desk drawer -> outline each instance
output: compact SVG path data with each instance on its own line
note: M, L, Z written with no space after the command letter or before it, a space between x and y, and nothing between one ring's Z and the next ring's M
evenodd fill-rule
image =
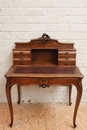
M31 58L31 51L13 51L13 57L16 58L21 58L19 59L26 58Z
M76 61L74 60L58 60L58 65L65 66L72 66L73 64L73 67L76 63Z
M62 59L75 59L76 58L76 54L75 51L59 51L58 54L58 58L60 59L64 58Z
M31 65L31 60L29 59L24 59L22 60L18 59L14 59L13 62L14 65Z

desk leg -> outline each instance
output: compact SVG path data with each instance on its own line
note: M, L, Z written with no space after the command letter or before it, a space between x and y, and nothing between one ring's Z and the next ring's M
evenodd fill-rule
M22 85L18 84L17 85L18 95L18 99L17 103L20 104L20 86Z
M75 107L73 119L73 125L75 129L76 127L76 122L75 124L76 120L76 117L78 109L80 102L82 94L82 83L80 83L78 84L80 85L76 86L77 90L77 94Z
M6 86L6 94L9 107L10 110L11 122L9 125L11 128L13 124L13 110L12 106L11 93L11 89L12 85L11 87L7 81Z
M72 89L72 85L70 85L69 88L69 103L70 107L72 103L71 100L71 95Z

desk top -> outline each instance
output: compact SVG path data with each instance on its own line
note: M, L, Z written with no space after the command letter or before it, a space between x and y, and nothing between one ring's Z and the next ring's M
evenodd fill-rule
M11 66L8 72L6 73L5 77L76 77L83 78L83 76L80 71L78 67L77 66L73 67L57 67L59 66L55 67L50 67L46 66L48 67L44 66L46 67L31 66L24 66L26 67L22 66L13 66L15 65Z

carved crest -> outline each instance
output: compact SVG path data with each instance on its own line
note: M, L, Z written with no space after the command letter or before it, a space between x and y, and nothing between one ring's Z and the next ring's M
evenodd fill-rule
M45 43L49 41L50 41L50 36L45 33L44 32L41 38L41 42Z

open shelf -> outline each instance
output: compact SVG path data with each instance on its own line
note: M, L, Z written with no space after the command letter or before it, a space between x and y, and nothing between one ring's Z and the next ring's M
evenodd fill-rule
M31 61L32 65L33 65L37 66L35 65L46 66L52 66L56 65L57 67L58 63L58 50L56 49L32 49L31 52Z

